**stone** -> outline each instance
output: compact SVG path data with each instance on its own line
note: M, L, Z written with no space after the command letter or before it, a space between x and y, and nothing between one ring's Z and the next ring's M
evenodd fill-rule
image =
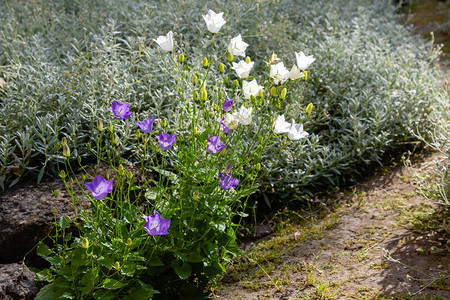
M51 229L56 216L58 220L60 216L68 216L72 218L75 216L74 210L71 199L65 190L64 184L61 179L49 179L38 185L26 184L3 191L0 195L0 264L14 263L22 260L27 253L41 240L47 236ZM56 201L51 190L58 190L58 195Z
M11 264L0 264L0 299L7 300L22 300L33 299L39 290L39 284L35 278L34 275L26 266L22 267L22 265L18 263Z

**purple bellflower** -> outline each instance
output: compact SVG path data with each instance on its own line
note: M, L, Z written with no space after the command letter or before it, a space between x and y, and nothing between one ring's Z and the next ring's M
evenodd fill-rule
M155 117L151 117L147 119L139 122L136 122L133 124L139 126L144 133L150 133L152 130L153 124L155 120Z
M157 138L161 146L162 149L166 151L167 150L176 142L176 134L169 135L163 132L160 136L157 136Z
M222 174L220 171L219 176L220 180L219 184L222 189L225 190L232 188L236 188L238 186L239 182L239 180L235 178L232 177L230 173L226 174Z
M223 110L225 112L229 112L232 108L234 104L234 99L227 99L224 101Z
M144 227L148 234L152 236L161 235L167 235L168 233L168 229L170 226L171 221L172 220L168 219L161 218L160 214L155 210L153 214L154 215L147 216L143 216L146 221Z
M132 114L129 109L129 103L121 103L115 100L114 100L111 105L110 110L112 112L115 119L125 119L129 117Z
M104 179L101 175L97 175L93 180L92 182L87 182L83 185L89 190L90 190L94 199L100 200L106 197L108 193L112 192L113 186L113 180L108 180Z
M226 146L220 143L220 136L216 136L212 137L209 135L208 134L207 147L207 152L211 154L221 152L224 148L225 150Z
M221 118L218 118L217 120L220 124L220 129L226 134L232 133L231 132L232 130L227 127L222 121L225 120L225 117Z

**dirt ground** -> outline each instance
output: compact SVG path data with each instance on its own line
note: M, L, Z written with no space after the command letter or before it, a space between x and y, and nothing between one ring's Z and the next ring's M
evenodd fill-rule
M450 299L450 242L446 236L429 229L428 218L436 212L437 206L426 200L417 192L421 179L434 168L434 160L444 158L436 154L423 155L412 163L400 164L383 174L361 183L349 191L340 193L335 196L340 206L314 222L305 222L301 225L289 226L280 226L272 236L256 243L251 251L228 268L228 273L213 290L213 299ZM285 213L286 223L294 221L293 212Z

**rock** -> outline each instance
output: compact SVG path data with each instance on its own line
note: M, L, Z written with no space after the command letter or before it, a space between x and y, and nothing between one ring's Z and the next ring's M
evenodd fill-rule
M56 217L65 216L73 217L75 215L71 199L68 195L61 179L49 179L39 185L30 184L12 188L0 193L0 264L13 263L22 260L25 255L41 240L48 234ZM56 202L51 190L57 190L58 194Z
M34 275L27 267L23 268L21 264L15 263L11 264L0 264L0 299L7 300L18 300L33 299L39 290L39 287Z

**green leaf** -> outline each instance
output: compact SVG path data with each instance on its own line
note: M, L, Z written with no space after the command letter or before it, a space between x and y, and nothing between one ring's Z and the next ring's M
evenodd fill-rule
M59 222L59 226L64 229L69 228L70 224L70 220L66 217L65 216L61 216Z
M52 272L47 268L35 273L35 276L38 281L46 281L51 282L53 279L54 278Z
M99 264L106 267L110 269L113 265L114 263L114 259L112 257L108 256L105 258L104 256L100 256L102 257L99 257L97 261L98 261Z
M119 289L127 285L123 283L114 279L108 278L106 279L105 279L102 285L105 288L111 290Z
M38 244L37 248L37 252L36 253L40 256L44 258L47 258L52 252L48 246L46 245L41 241Z
M155 187L151 187L153 188L148 188L145 193L145 198L148 200L156 200L158 195L159 188Z
M95 283L95 279L96 275L92 270L88 270L88 272L84 274L80 282L80 285L76 287L82 292L83 295L86 295L91 293L94 287Z
M192 271L191 265L188 263L184 263L184 264L180 266L176 260L175 263L172 263L172 267L174 268L175 272L180 278L185 279L186 279L191 275Z
M49 300L60 299L61 295L67 290L65 288L61 288L58 286L58 282L61 282L60 278L59 278L54 282L43 287L36 296L34 300Z
M199 251L193 251L195 252L191 252L187 258L187 261L190 262L196 263L201 262L202 262L203 258L200 253Z
M148 284L146 284L139 280L137 280L139 286L130 289L129 295L126 296L122 299L127 300L147 300L152 298L154 294L159 294L158 290L154 290L152 286Z
M158 266L162 266L164 265L162 261L161 261L159 257L154 255L155 256L152 256L148 263L150 267L151 266L153 267Z

